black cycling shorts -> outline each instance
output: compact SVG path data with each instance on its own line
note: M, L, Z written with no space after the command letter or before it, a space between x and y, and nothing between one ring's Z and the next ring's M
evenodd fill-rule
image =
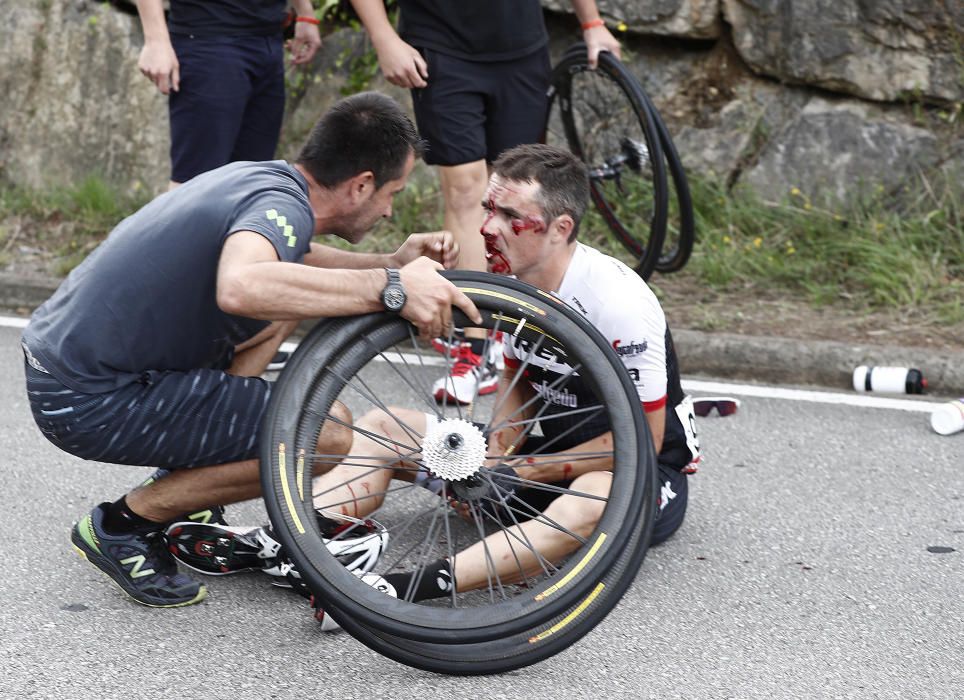
M551 69L548 48L544 48L528 56L512 60L490 62L470 61L423 48L419 50L428 65L428 87L412 90L413 106L419 133L428 143L425 161L432 165L452 166L483 160L493 162L503 151L518 145L538 142L543 136L548 103L547 98Z
M26 385L34 419L47 439L62 450L81 458L109 463L177 469L228 463L258 458L258 430L270 396L271 383L256 377L238 377L213 368L184 371L145 372L138 381L106 393L88 394L74 391L52 376L25 363Z

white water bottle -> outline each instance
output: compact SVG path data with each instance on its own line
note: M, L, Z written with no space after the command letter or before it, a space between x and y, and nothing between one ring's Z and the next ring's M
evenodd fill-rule
M950 435L964 430L964 398L962 398L939 405L931 414L931 425L934 431L942 435Z
M862 392L868 391L894 393L921 394L928 384L919 369L900 367L870 367L863 365L855 369L853 375L853 387L855 391Z

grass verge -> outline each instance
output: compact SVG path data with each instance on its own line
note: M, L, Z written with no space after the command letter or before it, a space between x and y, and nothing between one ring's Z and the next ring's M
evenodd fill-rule
M721 183L697 179L691 180L697 228L697 244L684 274L695 277L702 286L718 295L753 293L761 297L804 299L815 307L832 306L860 312L883 309L900 310L937 323L955 324L964 321L964 185L949 176L937 181L923 180L898 192L878 192L835 211L813 205L805 195L793 188L782 202L769 202L744 189L729 190ZM42 193L13 188L0 192L0 265L15 254L17 240L48 250L57 261L52 274L64 275L95 247L113 225L145 202L120 195L93 175L72 189ZM396 201L392 220L383 222L356 250L383 250L396 248L409 232L438 230L442 225L442 201L433 172L422 166ZM615 243L599 216L592 211L583 223L581 239L631 263L630 257ZM8 223L15 218L23 222L12 235ZM336 239L328 243L347 248L351 247ZM658 291L661 277L657 274L652 281Z
M49 274L63 276L84 259L119 221L147 202L147 196L138 197L123 195L97 175L91 175L73 187L40 192L16 186L0 189L0 264L8 264L24 248L31 251L42 251L45 256L53 260Z

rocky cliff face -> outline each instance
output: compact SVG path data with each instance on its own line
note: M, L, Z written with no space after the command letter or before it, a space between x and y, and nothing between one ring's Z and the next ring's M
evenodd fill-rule
M752 185L767 197L780 198L794 186L816 199L845 200L863 186L894 186L918 172L941 168L964 172L964 141L961 106L964 101L964 4L951 0L597 0L610 25L625 24L625 59L662 112L688 168ZM137 18L108 5L84 0L46 0L30 3L1 0L7 21L0 26L0 89L5 98L0 108L0 179L39 187L72 182L95 171L126 187L161 190L169 176L166 100L135 68L142 39ZM290 156L320 111L337 98L345 77L334 65L343 46L361 46L363 38L346 30L329 37L313 68L316 77L304 95L289 103L281 156ZM579 34L567 0L546 0L555 57ZM378 79L373 88L390 89ZM407 105L404 94L390 90Z
M67 0L41 0L37 2L2 0L4 21L0 25L0 91L4 98L0 108L0 179L40 187L69 183L95 172L133 189L143 185L157 190L169 176L166 101L138 71L135 64L143 39L137 19L102 3Z

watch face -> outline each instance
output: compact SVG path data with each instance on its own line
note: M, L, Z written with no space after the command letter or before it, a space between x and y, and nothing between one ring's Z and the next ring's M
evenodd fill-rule
M401 309L404 305L406 300L406 296L402 288L398 286L390 286L384 290L383 297L383 304L388 310L397 311Z

